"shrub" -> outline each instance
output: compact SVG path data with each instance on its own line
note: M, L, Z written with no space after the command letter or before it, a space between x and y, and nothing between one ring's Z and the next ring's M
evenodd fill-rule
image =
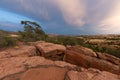
M47 42L51 42L52 43L66 45L64 46L71 45L71 46L78 45L84 45L84 40L82 39L78 39L75 37L61 37L57 36L59 37L49 37L47 38Z
M2 36L4 37L0 37L0 48L3 47L14 46L16 44L16 40L10 37Z

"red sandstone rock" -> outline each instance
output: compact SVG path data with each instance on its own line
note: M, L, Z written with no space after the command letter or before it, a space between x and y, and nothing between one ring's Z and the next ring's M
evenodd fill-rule
M71 71L70 72L69 71L67 75L68 79L69 80L91 80L94 75L95 74L92 74L89 72L88 71L84 72Z
M72 50L80 53L86 55L94 57L97 57L96 53L92 50L88 48L80 46L75 46L71 47L68 47L67 50L71 49L69 50L73 49Z
M113 63L117 65L120 65L120 59L106 53L97 53L98 57L98 58L106 60Z
M22 73L17 74L19 73L6 77L3 79L1 80L20 80L21 76L22 78Z
M120 79L117 75L107 72L103 71L103 72L93 77L91 80L120 80Z
M119 76L108 72L102 71L104 72L96 73L87 71L79 72L73 71L69 71L71 72L68 72L67 76L67 80L120 80Z
M62 60L64 55L65 50L66 50L65 46L51 43L39 42L36 44L35 45L36 47L39 51L41 55L41 56L45 57L49 59L56 60Z
M10 53L8 52L2 51L4 52L0 52L0 59L4 58L8 58L12 57Z
M77 69L76 71L77 66L64 62L60 61L54 61L48 60L42 57L37 57L38 56L34 57L16 57L0 59L0 80L98 80L96 79L101 80L120 80L118 76L118 75L113 74L108 72L103 72L105 71L102 72L96 69L93 69L91 68L87 70L88 69L83 69L83 70L78 72ZM67 73L68 71L68 75Z
M49 60L46 59L42 57L36 57L38 56L34 57L16 57L8 58L0 59L0 79L6 76L11 75L17 73L23 72L27 70L25 69L28 69L38 67L44 67L55 66L63 68L67 66L71 67L72 68L77 67L75 66L71 64L71 65L68 63L65 64L64 62L56 62Z
M116 74L120 74L120 67L116 64L119 64L119 60L113 56L107 55L106 54L101 56L101 54L97 54L91 50L90 49L78 46L74 47L68 47L66 52L65 55L64 59L66 62L60 61L54 61L48 60L42 57L36 56L37 55L38 55L36 48L40 50L38 51L41 52L43 57L51 58L55 60L56 59L58 60L61 55L66 49L64 46L60 45L42 42L38 42L34 43L34 46L22 46L18 48L20 49L10 49L3 51L5 52L0 52L0 80L120 80L120 77L117 75ZM70 64L70 63L76 64L74 65ZM82 65L85 68L81 68ZM76 65L78 65L81 67L76 66ZM86 68L90 68L88 69L84 69ZM67 62L71 62L69 63L67 63ZM111 74L114 73L116 73L115 74ZM33 57L28 57L31 56ZM96 69L93 68L98 68ZM110 72L105 72L108 71ZM34 47L35 46L37 47ZM113 60L115 61L112 61ZM110 73L111 72L113 73Z
M31 69L24 73L21 79L19 80L64 80L65 78L65 74L66 74L68 70L64 68L53 67L50 67L46 68L41 68L35 69Z
M95 57L93 57L80 53L80 51L74 50L72 47L70 48L66 51L64 60L70 63L81 66L87 68L95 68L100 70L107 71L117 74L120 74L120 70L119 65L116 65L105 60L99 59Z
M16 49L17 48L12 48L5 50L1 52L0 53L0 58L4 58L13 57L27 57L36 56L37 55L36 52L36 48L33 46L20 46L20 47Z
M57 66L64 67L69 67L74 68L78 66L74 65L73 65L69 63L61 61L56 61L53 63Z

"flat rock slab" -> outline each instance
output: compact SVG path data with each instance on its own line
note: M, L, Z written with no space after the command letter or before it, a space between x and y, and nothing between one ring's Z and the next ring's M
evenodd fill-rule
M116 75L105 71L97 73L95 71L95 73L88 71L80 72L74 71L70 71L69 73L68 71L67 77L68 79L66 80L120 80L119 76Z
M0 53L0 59L14 57L28 57L37 56L36 52L36 48L33 46L19 46L19 48L10 48L5 50L1 52Z
M60 61L53 61L45 59L46 58L35 56L37 57L16 57L0 59L0 80L120 80L120 79L119 75L113 74L108 72L102 71L95 69L91 68L87 69L84 69L68 63Z
M97 75L92 78L92 80L120 80L120 79L117 75L104 71L102 73Z
M41 68L35 69L31 69L24 73L22 78L19 80L64 80L65 78L65 74L66 74L68 70L64 68L54 67L51 67L47 68Z
M54 61L48 60L42 57L36 56L34 57L16 57L8 58L0 59L0 80L3 78L7 77L8 76L23 72L24 72L29 69L39 67L41 68L46 67L45 69L48 67L52 66L57 67L59 67L63 69L61 70L65 70L62 68L76 69L78 67L76 66L65 62L59 61Z
M41 51L42 49L43 53L48 53L52 51L58 50L61 51L65 51L66 49L66 47L62 45L61 45L50 43L40 42L42 43L39 43L35 46Z

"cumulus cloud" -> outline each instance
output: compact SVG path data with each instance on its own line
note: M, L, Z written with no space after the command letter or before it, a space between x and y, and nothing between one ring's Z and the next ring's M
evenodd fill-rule
M12 12L14 12L18 14L24 15L31 18L39 20L45 20L49 19L50 15L49 17L48 11L49 5L48 4L48 0L10 0L12 1L5 0L1 0L0 3L0 7L4 9L8 10Z
M114 5L111 9L111 10L108 14L100 23L100 24L98 28L100 28L100 30L105 32L106 33L120 33L120 1L118 0L114 2Z
M102 20L109 14L111 9L113 6L113 0L87 0L86 8L87 10L86 9L86 13L85 17L86 15L86 20L85 21L89 24L97 24Z
M84 0L71 0L67 1L63 0L57 0L57 2L56 0L57 4L61 11L66 22L71 25L77 26L81 26L85 24L84 19L83 21L85 14L85 5Z
M4 5L2 3L5 3L9 6L5 6L4 4L5 7L12 9L12 10L18 12L16 13L21 13L25 15L26 13L27 17L29 14L29 16L33 16L34 14L34 17L38 19L38 20L43 19L49 20L55 13L51 14L51 12L55 10L51 9L53 10L49 10L52 8L49 8L53 6L57 7L63 16L63 17L65 21L66 22L71 25L78 26L82 26L85 22L83 20L85 12L84 0L71 0L67 1L63 0L14 0L10 1L6 0L2 0L1 3L2 4L0 5ZM12 7L14 6L12 5L18 5L16 6Z
M38 21L44 25L47 32L56 32L60 33L61 32L64 34L68 29L73 31L73 35L75 31L78 34L83 32L87 34L90 33L116 33L120 32L120 27L119 29L120 23L119 24L120 18L120 0L66 0L68 1L64 0L0 0L0 8L9 11L13 13L17 13L18 15L22 15ZM62 31L56 31L59 29L63 29ZM72 31L68 31L71 33Z

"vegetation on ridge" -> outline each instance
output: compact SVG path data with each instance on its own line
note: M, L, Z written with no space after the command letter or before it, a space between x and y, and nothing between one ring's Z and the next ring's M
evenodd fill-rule
M99 52L106 53L113 55L120 58L120 36L118 35L110 35L104 36L106 35L94 36L96 35L92 36L59 36L61 35L57 36L52 36L48 35L44 32L42 28L38 23L29 21L21 21L21 24L25 25L24 26L24 31L20 31L16 34L15 35L19 36L17 37L11 37L9 32L0 30L0 48L9 46L13 46L16 45L17 42L22 42L24 43L29 42L40 41L40 40L53 43L58 44L64 45L66 46L70 46L79 45L93 49L95 52Z
M6 31L0 30L0 48L8 46L12 46L16 44L16 39L13 38L8 35L10 34Z

